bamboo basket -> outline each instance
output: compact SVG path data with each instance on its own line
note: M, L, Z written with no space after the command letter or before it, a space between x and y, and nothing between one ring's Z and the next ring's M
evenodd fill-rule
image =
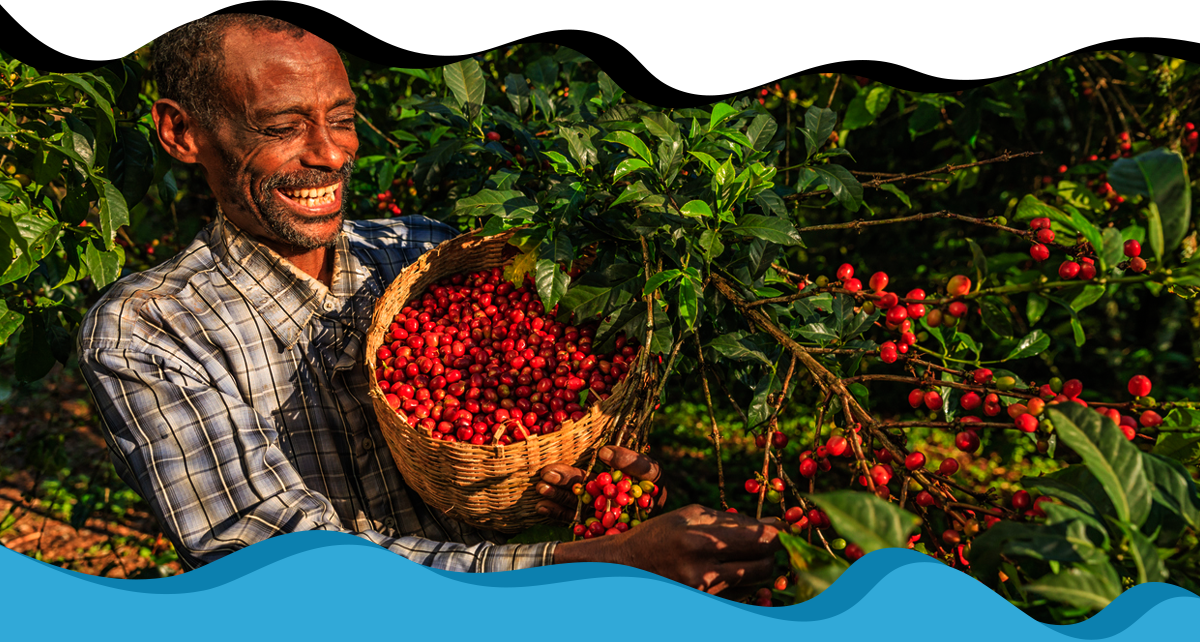
M535 490L539 469L555 462L585 467L595 450L611 439L623 421L635 421L653 387L644 357L636 360L625 378L613 388L609 398L591 406L580 421L566 421L556 433L536 435L509 445L476 445L438 440L410 425L403 412L390 406L379 387L374 368L375 353L395 315L437 281L460 272L475 272L508 264L517 249L508 244L511 232L484 238L471 233L447 240L404 269L378 300L367 339L364 362L376 415L390 450L406 482L433 509L472 526L511 533L548 520L534 510L541 497Z

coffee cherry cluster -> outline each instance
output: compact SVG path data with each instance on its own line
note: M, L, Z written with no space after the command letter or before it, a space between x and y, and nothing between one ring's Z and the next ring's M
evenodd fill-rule
M503 279L501 268L469 274L458 274L439 281L395 316L376 355L376 377L389 405L404 412L410 422L440 440L481 445L495 442L505 445L536 435L557 432L564 422L582 419L591 403L608 398L613 387L625 377L638 351L635 345L618 335L614 353L592 354L596 325L587 322L578 327L553 321L555 309L547 316L530 277L519 287Z
M654 499L660 492L658 487L650 481L635 482L619 470L601 473L585 484L575 484L572 491L580 497L585 507L591 506L594 511L594 516L573 527L574 535L589 539L599 536L619 534L639 525L648 518L654 505Z

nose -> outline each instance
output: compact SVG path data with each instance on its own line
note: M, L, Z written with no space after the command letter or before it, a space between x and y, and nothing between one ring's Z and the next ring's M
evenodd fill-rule
M301 162L308 167L330 171L340 171L347 162L352 159L357 149L357 136L353 131L337 130L323 123L309 128L309 132Z

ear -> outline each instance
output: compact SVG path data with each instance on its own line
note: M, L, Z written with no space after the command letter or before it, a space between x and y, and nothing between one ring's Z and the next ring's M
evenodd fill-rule
M162 99L154 103L151 111L159 140L166 152L179 161L190 164L199 162L200 146L197 139L202 133L199 123L174 100Z

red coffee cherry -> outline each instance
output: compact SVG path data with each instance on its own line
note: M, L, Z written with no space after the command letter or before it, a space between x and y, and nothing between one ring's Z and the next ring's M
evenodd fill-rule
M953 458L947 458L939 465L938 474L945 476L951 476L958 472L960 466L958 461Z
M1139 241L1131 239L1124 243L1123 249L1124 255L1131 258L1140 256L1141 250L1141 245Z
M844 553L847 559L852 562L856 561L861 558L865 554L859 545L852 543L846 546Z
M1065 396L1069 399L1073 399L1079 396L1083 390L1083 385L1078 379L1072 379L1067 381L1063 384L1062 393Z
M853 277L855 271L852 265L846 263L839 267L836 274L838 280L844 283Z
M1051 225L1051 219L1047 217L1038 217L1040 218L1035 218L1030 221L1030 228L1033 230L1048 229Z
M894 325L898 325L908 318L908 310L906 306L896 305L888 310L886 317L887 323Z
M948 311L951 316L960 318L966 315L968 311L968 306L964 303L960 301L954 301L948 305Z
M1129 268L1136 273L1141 273L1147 269L1147 265L1144 259L1139 257L1135 257L1129 260Z
M898 350L896 345L893 341L888 341L881 345L880 350L880 359L885 363L894 363L898 358Z
M1078 276L1082 280L1092 280L1096 275L1096 269L1093 263L1083 263Z
M971 279L964 275L954 275L949 281L947 285L947 291L950 296L961 296L969 293L971 286Z
M1147 411L1143 412L1139 419L1139 422L1142 427L1151 428L1161 425L1162 419L1160 415L1156 412L1148 409Z
M1048 228L1038 229L1035 235L1036 240L1041 244L1049 244L1054 242L1056 235L1051 229Z
M878 292L886 288L889 281L888 275L881 271L873 274L869 280L869 285L872 290Z
M1027 413L1018 416L1015 421L1017 427L1024 432L1028 433L1032 433L1036 432L1039 423L1036 417Z
M920 452L913 452L908 455L905 460L905 466L909 471L913 471L924 468L926 461L925 455Z
M1011 504L1013 508L1019 511L1023 511L1029 508L1032 504L1032 499L1029 493L1024 490L1020 490L1015 493L1011 499Z
M1148 377L1139 374L1132 377L1128 383L1128 389L1131 395L1138 397L1145 397L1150 395L1152 384Z
M756 494L760 491L761 485L756 479L749 479L745 482L744 487L747 492L751 494Z
M924 391L919 389L915 389L909 392L908 399L911 407L918 408L924 403Z
M886 292L881 294L880 298L876 302L877 307L883 310L889 310L899 304L898 298L894 293Z
M845 438L840 436L833 436L828 439L826 445L826 452L832 456L840 456L848 451L849 443Z
M924 394L924 405L930 410L939 410L942 406L942 399L939 393L935 391L929 391Z
M816 474L818 467L817 463L812 458L805 458L800 462L799 471L802 476L810 478Z
M979 448L980 444L979 437L973 432L969 431L965 431L957 434L955 438L955 446L961 451L967 453L973 453Z
M928 491L922 490L915 496L914 501L917 505L924 507L934 506L935 501L932 495Z
M1036 261L1041 262L1047 260L1050 255L1049 249L1046 246L1039 243L1032 245L1029 251L1032 258Z
M844 281L843 286L844 289L851 293L859 292L862 288L861 282L857 279L852 278Z
M981 368L973 371L972 374L972 380L977 385L984 385L990 382L993 374L991 370L986 368Z
M960 404L963 409L968 411L972 411L976 409L981 405L982 401L978 394L972 391L969 391L960 398Z
M1073 261L1066 261L1059 266L1058 271L1060 278L1067 280L1075 278L1080 272L1080 265Z

